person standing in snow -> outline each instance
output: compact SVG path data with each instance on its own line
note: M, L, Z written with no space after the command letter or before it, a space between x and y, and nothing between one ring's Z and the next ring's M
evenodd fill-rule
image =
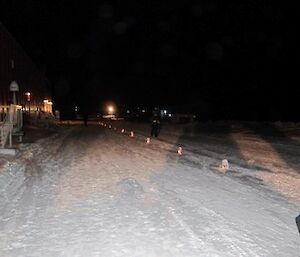
M161 120L159 116L160 115L154 115L154 116L152 120L151 136L151 137L156 136L154 137L158 137L160 131L161 125Z
M296 223L298 228L299 234L300 232L300 215L296 217Z

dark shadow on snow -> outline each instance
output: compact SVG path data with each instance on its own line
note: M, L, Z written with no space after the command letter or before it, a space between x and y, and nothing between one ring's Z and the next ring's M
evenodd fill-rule
M271 123L262 123L264 124L250 123L244 123L253 133L258 135L264 140L271 145L271 146L280 156L287 164L287 165L298 173L300 173L300 164L299 160L300 152L300 143L294 140L289 136L287 132ZM293 130L295 131L290 133L297 133L296 129Z
M174 149L179 146L183 147L183 156L176 156L173 152L169 158L173 158L177 157L179 163L201 169L205 166L212 172L217 174L220 176L229 176L241 182L242 183L256 187L260 187L264 185L262 180L252 175L251 172L261 168L260 166L249 164L240 151L239 145L235 141L232 136L232 133L239 132L239 130L232 127L231 123L221 122L210 122L206 123L198 123L187 125L183 132L177 141ZM218 167L223 159L228 159L231 168L225 174L219 171ZM248 169L250 173L245 173L236 167ZM161 137L157 140L165 141L163 137ZM203 159L207 159L204 162Z

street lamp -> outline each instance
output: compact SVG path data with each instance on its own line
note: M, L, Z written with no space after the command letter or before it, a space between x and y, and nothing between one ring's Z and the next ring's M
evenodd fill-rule
M113 114L114 112L114 107L112 106L108 106L107 109L109 114Z
M17 82L16 81L12 81L10 84L10 91L14 92L13 93L13 104L16 105L17 103L16 96L16 92L20 91L19 90L19 86Z
M31 93L29 92L27 92L25 93L27 101L31 101L30 100Z
M30 114L30 106L31 108L30 104L31 98L31 93L30 92L26 92L25 94L27 102L28 102L28 106L29 112Z

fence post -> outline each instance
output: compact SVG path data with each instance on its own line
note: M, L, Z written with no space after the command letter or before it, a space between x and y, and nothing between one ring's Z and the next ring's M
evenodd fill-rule
M9 147L12 148L12 133L13 132L9 131Z

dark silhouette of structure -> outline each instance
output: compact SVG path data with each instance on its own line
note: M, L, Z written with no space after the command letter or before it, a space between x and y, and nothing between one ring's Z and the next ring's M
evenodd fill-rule
M37 113L41 111L48 113L52 113L52 101L50 91L48 88L49 82L44 74L40 72L21 46L8 31L0 21L0 100L0 111L1 113L5 112L5 107L13 102L13 96L11 91L10 93L10 83L15 80L19 86L19 90L16 94L16 100L18 105L22 105L22 109L26 112Z

